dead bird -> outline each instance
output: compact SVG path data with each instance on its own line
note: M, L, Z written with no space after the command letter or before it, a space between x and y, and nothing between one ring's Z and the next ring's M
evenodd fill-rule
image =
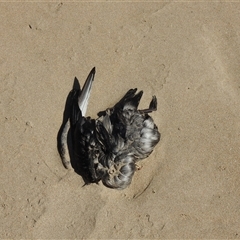
M67 169L71 164L75 171L82 176L86 184L102 181L105 186L117 189L123 189L130 185L133 176L136 169L136 162L149 156L160 139L160 134L153 120L148 114L157 110L157 100L154 95L148 108L140 111L138 107L143 91L137 93L137 89L130 89L117 104L112 107L98 113L98 118L94 119L85 116L91 89L95 74L95 68L93 68L88 76L82 89L82 91L76 78L73 87L68 96L65 109L65 119L59 132L59 151L64 165Z

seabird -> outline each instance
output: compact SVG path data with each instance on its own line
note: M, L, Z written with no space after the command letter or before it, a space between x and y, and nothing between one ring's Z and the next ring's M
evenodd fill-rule
M137 88L131 89L123 96L121 100L112 107L98 113L98 119L93 119L86 116L86 111L95 74L95 68L93 68L89 74L82 89L81 89L78 81L75 77L73 88L70 92L67 99L64 114L63 122L58 135L58 149L64 165L67 168L73 167L75 171L82 176L86 184L102 182L105 186L116 189L123 189L129 186L135 171L137 162L148 157L152 152L157 143L160 141L160 134L157 127L149 113L157 110L157 98L153 96L148 109L139 110L138 107L143 91L137 92Z

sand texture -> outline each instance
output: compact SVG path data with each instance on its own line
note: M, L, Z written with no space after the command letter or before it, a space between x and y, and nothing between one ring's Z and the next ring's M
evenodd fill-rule
M240 232L240 3L168 2L108 2L0 3L0 85L0 169L0 238L29 239L108 239L205 238L240 238ZM66 98L76 76L83 84L89 72L95 65L96 74L87 114L95 118L97 112L115 104L129 88L136 88L145 91L139 108L147 108L153 94L158 97L158 112L151 113L162 135L161 140L150 157L139 164L143 167L136 172L132 184L123 191L108 189L100 183L83 187L83 179L74 172L64 168L57 150L57 135L61 122Z

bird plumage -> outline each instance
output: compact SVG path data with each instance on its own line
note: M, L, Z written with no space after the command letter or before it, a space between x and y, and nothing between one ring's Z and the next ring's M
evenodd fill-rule
M130 185L133 176L136 169L135 163L140 160L144 159L150 155L156 145L160 140L160 134L153 120L147 113L157 110L157 100L154 95L148 109L138 110L138 106L143 93L141 90L137 94L137 89L131 89L125 94L121 100L112 107L98 113L98 119L93 119L85 116L89 97L93 80L94 80L95 68L93 68L88 77L82 90L74 87L69 94L71 108L69 116L70 122L70 128L73 152L74 164L73 168L81 175L86 183L98 183L101 179L105 186L117 189L123 189Z

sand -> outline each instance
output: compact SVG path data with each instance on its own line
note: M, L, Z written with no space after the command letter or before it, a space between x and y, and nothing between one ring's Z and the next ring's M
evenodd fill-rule
M0 95L0 161L1 172L0 187L1 194L0 217L0 238L29 239L101 239L206 238L240 238L240 67L240 3L168 2L151 3L129 2L109 2L73 3L61 2L43 3L0 3L0 32L1 36L0 51L1 80ZM152 114L162 135L161 140L150 157L140 163L143 168L135 174L132 184L126 190L120 191L109 189L100 184L94 184L83 187L83 179L71 170L66 170L63 166L57 150L57 133L61 124L66 97L72 86L75 76L83 83L92 67L96 66L97 71L87 114L95 118L98 110L103 110L117 102L128 89L136 87L145 91L140 106L146 108L153 94L158 97L158 111Z

